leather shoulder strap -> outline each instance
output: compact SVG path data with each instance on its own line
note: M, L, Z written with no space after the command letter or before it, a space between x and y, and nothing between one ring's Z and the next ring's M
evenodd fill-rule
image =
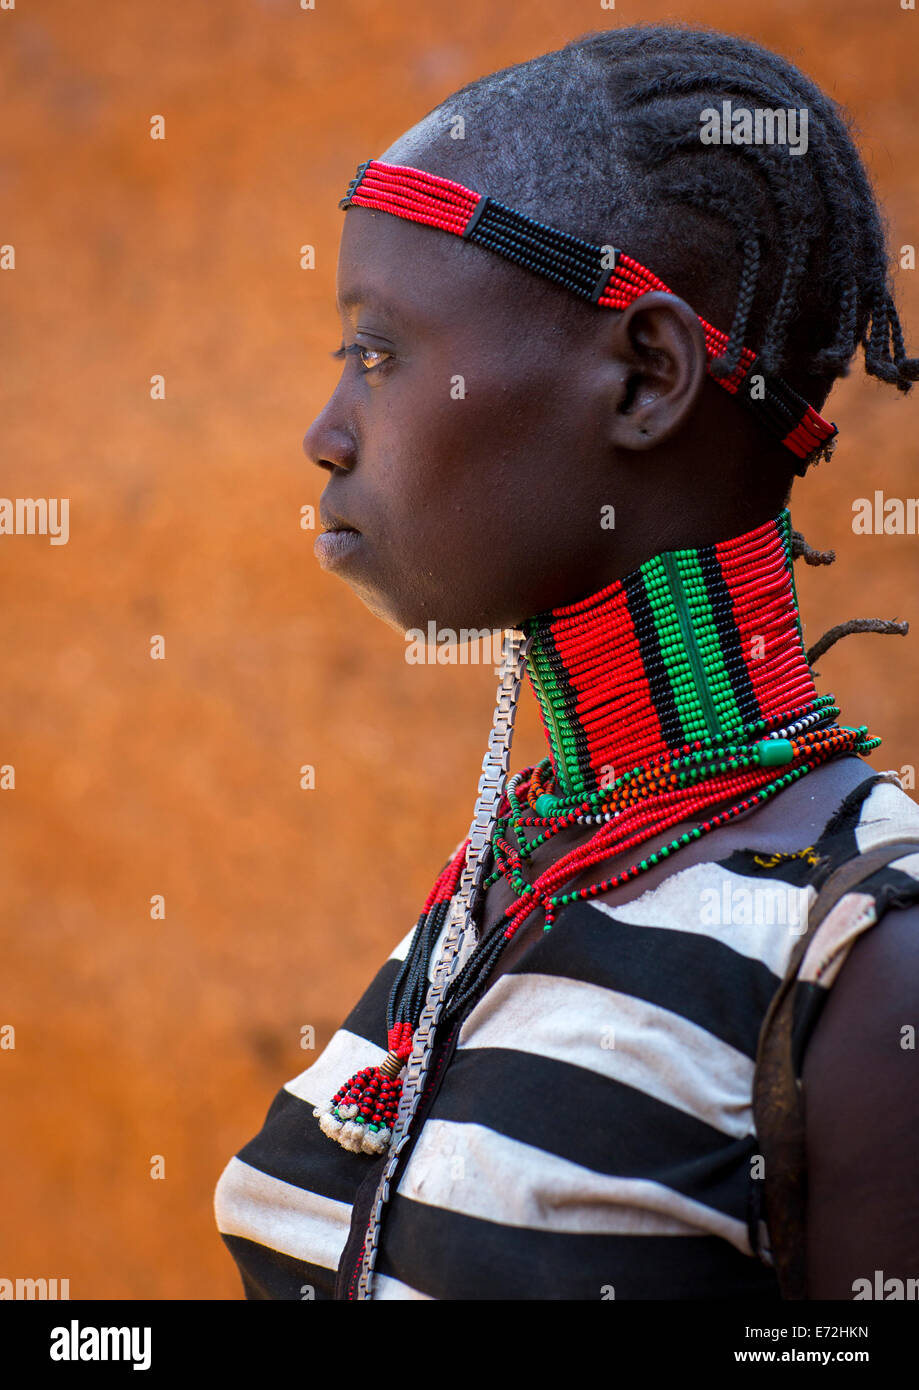
M796 941L784 978L770 1004L759 1034L753 1092L753 1114L759 1149L764 1160L764 1213L769 1235L772 1258L783 1300L807 1300L806 1261L806 1163L804 1101L800 1080L795 1077L792 1062L792 1020L795 982L801 962L814 934L838 901L881 867L919 849L919 840L904 840L877 846L844 862L825 881L811 907L806 933Z

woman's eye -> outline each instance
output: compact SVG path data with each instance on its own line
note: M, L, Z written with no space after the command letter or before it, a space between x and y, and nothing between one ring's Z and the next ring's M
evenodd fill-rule
M330 354L334 358L343 358L352 354L358 357L366 373L384 365L386 359L393 355L385 350L372 349L358 343L354 343L347 348L343 346Z
M358 349L358 355L362 364L366 370L370 370L377 366L381 365L382 360L387 358L391 355L383 350L376 350L357 345ZM368 361L367 359L377 359Z

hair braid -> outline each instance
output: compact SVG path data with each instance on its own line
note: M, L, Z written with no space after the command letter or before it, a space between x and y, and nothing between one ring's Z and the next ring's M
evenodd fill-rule
M742 343L819 408L836 378L844 376L859 345L864 349L865 371L907 393L919 376L919 359L908 357L891 286L886 227L854 138L851 120L835 101L785 58L745 38L670 22L591 31L556 50L465 84L430 115L461 114L482 132L477 142L450 142L459 177L464 157L474 164L468 179L516 208L596 244L616 244L649 265L713 323L731 318L730 339L718 366L735 363ZM807 111L808 139L806 153L778 144L703 144L702 112L728 98L749 108ZM736 291L726 308L723 287L733 279ZM431 130L445 131L443 118Z
M720 376L730 376L739 363L746 327L756 290L760 264L760 250L758 238L752 237L743 242L743 268L734 319L731 326L727 351L713 362L712 367Z
M839 330L833 344L817 353L814 360L815 366L832 371L834 375L847 375L849 368L849 362L856 349L857 343L856 321L858 306L858 285L852 281L840 298Z

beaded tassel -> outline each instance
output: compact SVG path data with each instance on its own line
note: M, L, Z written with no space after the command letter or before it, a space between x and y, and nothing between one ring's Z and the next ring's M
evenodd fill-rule
M389 1054L380 1065L362 1069L340 1088L331 1101L313 1110L314 1116L319 1118L322 1131L350 1151L379 1154L388 1146L396 1116L402 1084L397 1079L411 1050L413 1030L407 1022L390 1029L388 1035Z
M323 1132L350 1151L371 1154L380 1154L389 1146L402 1088L400 1075L412 1050L414 1031L425 997L431 953L446 921L466 857L465 840L442 870L430 892L417 922L411 945L390 994L387 1013L387 1056L380 1064L363 1068L350 1078L330 1100L312 1110Z

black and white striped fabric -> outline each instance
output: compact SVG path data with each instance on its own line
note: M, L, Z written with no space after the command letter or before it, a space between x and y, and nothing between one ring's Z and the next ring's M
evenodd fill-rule
M813 879L875 845L919 836L919 810L892 773L871 774L842 802L815 843L784 854L733 851L721 860L690 864L626 904L575 903L493 984L464 1020L386 1210L373 1286L375 1299L779 1299L775 1273L753 1251L761 1196L752 1108L754 1066L759 1028L816 894ZM316 1062L280 1090L258 1135L229 1162L216 1189L217 1225L240 1269L247 1299L335 1298L348 1296L347 1273L357 1257L380 1161L345 1151L322 1134L311 1112L355 1071L385 1057L385 1007L391 984L412 938L407 933ZM916 851L879 871L836 904L810 944L799 977L795 1045L800 1059L828 990L855 939L888 909L919 901L919 844Z

